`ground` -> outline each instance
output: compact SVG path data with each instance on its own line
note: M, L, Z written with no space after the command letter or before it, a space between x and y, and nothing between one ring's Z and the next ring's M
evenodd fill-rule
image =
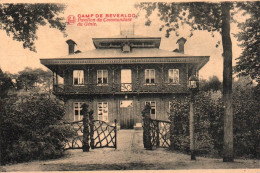
M9 165L0 167L0 171L71 171L77 171L100 170L158 170L179 169L177 170L186 169L256 169L260 169L260 160L247 160L237 159L232 163L223 163L222 159L218 159L198 157L196 161L191 161L189 155L170 151L162 148L151 150L146 150L143 148L142 137L142 131L128 130L120 130L118 134L118 148L117 150L109 148L103 149L96 149L89 152L82 152L82 150L67 150L65 156L59 159L43 161L35 161L24 163Z

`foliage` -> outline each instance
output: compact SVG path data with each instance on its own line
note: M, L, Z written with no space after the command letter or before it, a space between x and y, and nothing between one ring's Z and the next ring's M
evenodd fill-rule
M69 127L63 124L63 119L64 111L63 104L58 100L53 97L51 97L47 94L38 94L34 93L34 94L23 96L7 98L5 100L4 110L1 114L2 120L2 132L1 136L3 140L2 145L2 160L4 163L28 161L34 159L49 159L58 157L62 155L64 151L63 146L68 137L71 137L72 133Z
M244 11L243 15L248 15L250 16L245 22L237 24L241 30L238 34L235 35L241 43L240 45L243 49L243 51L239 58L236 59L238 60L236 64L235 71L238 72L239 76L249 76L253 79L255 79L259 84L260 82L260 60L259 56L260 48L259 30L260 26L259 20L260 2L258 1L254 1L256 2L251 2L239 3L238 6L240 9Z
M13 87L13 84L10 78L4 73L3 72L0 67L0 98L2 98L6 97L9 89Z
M37 90L42 89L45 91L50 91L50 87L52 84L52 72L50 71L45 71L39 68L37 69L32 69L28 67L23 70L19 72L18 73L16 81L17 83L17 89L24 89L25 91L35 89L33 88L37 88L37 86L41 86Z
M178 25L186 23L191 26L191 36L193 35L193 31L198 30L205 30L212 33L213 36L215 31L220 32L222 28L221 7L221 3L194 2L178 3L172 2L174 3L157 2L153 3L147 2L142 2L144 3L137 4L136 7L142 10L146 10L146 16L147 20L146 25L150 25L152 21L149 18L153 12L157 9L160 20L164 22L164 23L159 29L161 32L164 28L166 33L165 37L169 37L171 32L174 32L179 37L178 30L181 27Z
M57 15L65 10L65 5L61 4L42 4L38 3L36 4L0 4L0 29L5 30L8 36L12 36L13 39L19 41L23 42L23 47L28 48L32 51L36 51L35 42L38 38L36 32L39 26L44 26L48 23L51 28L56 28L65 34L66 25L63 18Z
M259 127L260 125L260 112L259 105L260 91L258 86L255 87L248 84L248 80L242 78L235 82L234 83L233 105L234 107L234 152L236 156L257 157L257 148L259 147L260 131ZM223 117L224 113L223 102L221 98L217 100L212 98L212 92L200 92L196 95L194 104L195 120L195 127L196 149L198 154L222 155L223 143ZM171 141L173 149L186 152L189 151L189 98L180 99L175 97L172 102L171 111L169 118L173 123L174 128L171 128Z
M260 93L259 86L248 85L248 79L241 78L236 82L234 82L233 90L234 90L233 98L234 102L234 132L235 136L234 141L234 146L236 155L240 156L247 155L251 157L257 157L257 150L260 146L260 109L259 105L260 99Z
M221 90L221 83L217 76L213 76L208 79L210 80L200 80L199 86L200 88L200 90L205 91L216 91Z
M171 143L171 148L176 150L187 151L185 152L189 151L189 99L188 97L184 97L183 99L179 97L174 97L172 100L170 107L171 105L171 107L169 119L172 123L171 130L171 135L170 139Z

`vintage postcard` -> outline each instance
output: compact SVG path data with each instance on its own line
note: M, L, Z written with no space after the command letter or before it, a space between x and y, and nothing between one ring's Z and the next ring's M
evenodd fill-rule
M186 1L168 2L154 1L150 2L137 0L131 1L114 0L110 1L63 1L0 1L0 85L1 89L0 102L1 143L0 171L6 172L29 171L151 171L231 172L259 172L260 164L259 125L260 115L259 98L260 94L259 87L260 78L259 71L259 1L221 1L201 2Z

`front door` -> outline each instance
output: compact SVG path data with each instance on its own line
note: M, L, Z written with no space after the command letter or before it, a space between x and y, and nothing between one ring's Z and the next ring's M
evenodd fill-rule
M120 100L120 107L119 118L120 128L125 129L132 129L134 125L133 107L133 100Z

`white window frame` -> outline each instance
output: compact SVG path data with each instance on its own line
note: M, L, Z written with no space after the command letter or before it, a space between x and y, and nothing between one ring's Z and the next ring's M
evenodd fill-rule
M73 85L80 86L80 85L84 85L84 70L73 70ZM75 84L75 79L79 80L78 81L78 84ZM82 76L81 73L78 72L82 72Z
M169 84L179 84L180 79L179 78L179 69L169 69L168 72L168 80ZM175 75L177 71L177 81L178 82L174 82L174 78L176 77ZM172 79L172 82L169 80ZM172 71L171 73L169 72Z
M101 70L97 70L97 84L100 85L107 85L108 84L108 70ZM107 81L105 84L104 81L104 71L106 71L107 73ZM101 71L102 76L101 77L101 82L100 84L98 79L100 77L98 75L100 71Z
M109 107L108 102L97 102L97 112L98 120L105 121L105 122L109 122ZM99 107L100 103L102 105L100 109ZM104 105L107 105L107 107L104 107ZM99 117L102 116L101 118ZM101 115L99 114L101 113ZM101 112L100 111L101 109Z
M83 114L81 114L82 110L82 104L83 106L84 102L74 102L73 105L73 109L74 121L79 121L83 119ZM76 109L78 111L78 115L75 114ZM77 105L77 109L76 106L75 105ZM77 119L76 117L77 115Z
M156 120L156 110L157 112L156 107L156 101L145 101L145 105L146 107L147 103L149 103L151 107L150 113L151 117L153 116L151 115L153 115ZM155 114L152 114L152 107L151 105L153 105L150 103L154 102L154 106L153 106Z
M155 73L155 69L145 69L145 84L150 85L154 85L155 83L155 75L156 77ZM154 73L153 77L151 73L153 71L154 71L153 75ZM146 80L147 79L149 80L148 84ZM152 84L152 78L154 82ZM147 75L148 73L148 77Z

